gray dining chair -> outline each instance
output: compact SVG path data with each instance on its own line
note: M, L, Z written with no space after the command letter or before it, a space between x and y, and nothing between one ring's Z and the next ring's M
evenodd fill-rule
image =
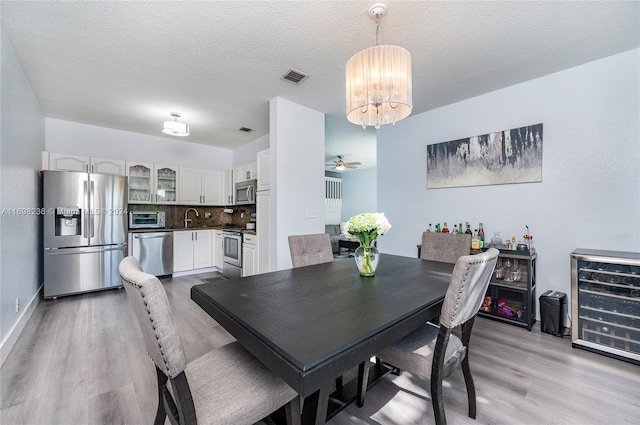
M181 339L162 284L155 276L143 272L137 259L130 255L120 262L119 271L129 301L141 329L147 351L156 367L158 395L158 405L154 425L164 424L167 414L172 425L183 424L254 424L284 406L287 423L295 425L300 424L300 404L298 394L282 380L266 368L236 341L213 350L187 364Z
M499 253L497 249L491 248L484 253L462 256L456 261L449 285L440 314L440 326L427 323L390 346L376 353L376 357L382 362L409 372L430 381L431 395L436 424L441 425L446 424L446 419L442 394L442 381L452 373L457 367L461 366L467 390L469 417L475 419L476 415L476 398L475 387L469 365L469 346L472 327L487 290ZM363 387L362 380L366 383L368 372L360 376L359 387ZM461 338L452 332L459 327L461 331ZM358 405L362 405L364 398L364 390L361 397L358 401Z
M455 264L458 258L462 256L470 254L471 244L471 235L467 234L435 233L437 232L424 232L422 236L421 254L420 259L444 262Z
M288 239L292 263L294 268L330 262L334 261L333 252L330 240L330 236L326 233L320 234L290 235Z

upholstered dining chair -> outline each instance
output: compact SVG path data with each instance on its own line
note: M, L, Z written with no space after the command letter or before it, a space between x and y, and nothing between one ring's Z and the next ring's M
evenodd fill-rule
M294 268L330 262L334 260L329 234L324 233L320 234L290 235L288 239L292 263Z
M422 236L422 241L420 259L444 262L455 264L458 258L464 255L468 255L471 247L471 235L467 234L435 233L436 232L424 232Z
M168 414L171 424L254 424L284 406L288 424L300 424L300 404L298 394L283 381L265 367L236 341L218 348L186 364L184 349L162 283L154 276L143 272L137 259L129 255L120 262L119 271L129 301L141 329L147 351L156 367L158 394L158 405L154 425L164 424Z
M441 425L446 424L446 419L442 394L442 381L461 365L467 390L469 417L475 419L476 415L476 398L475 387L469 365L469 346L472 327L487 290L499 253L497 249L491 248L484 253L462 256L456 261L449 285L440 314L440 326L428 323L376 354L377 359L430 381L431 395L436 424ZM451 331L461 327L461 339ZM368 371L358 378L367 380ZM359 405L365 400L363 392ZM362 387L361 380L358 387Z

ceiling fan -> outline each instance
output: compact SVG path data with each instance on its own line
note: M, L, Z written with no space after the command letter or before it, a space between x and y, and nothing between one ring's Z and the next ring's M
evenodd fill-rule
M338 160L334 160L334 166L330 169L334 169L338 171L342 171L346 169L347 168L352 169L356 169L358 165L362 165L361 164L360 162L347 162L343 161L344 156L342 155L337 155Z

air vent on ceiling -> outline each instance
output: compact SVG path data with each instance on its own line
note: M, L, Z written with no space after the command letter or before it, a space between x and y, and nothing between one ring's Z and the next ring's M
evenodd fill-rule
M248 133L253 131L253 129L245 127L242 127L238 129L239 131L246 132Z
M290 69L287 73L282 76L281 79L292 83L297 85L301 83L303 81L309 78L309 76L299 71L292 69Z

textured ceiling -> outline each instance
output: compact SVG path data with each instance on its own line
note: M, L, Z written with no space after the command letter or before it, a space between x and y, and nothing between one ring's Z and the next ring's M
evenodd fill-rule
M177 110L192 132L184 141L233 148L269 133L268 101L277 95L344 120L344 64L355 52L375 44L375 24L366 13L373 1L249 1L124 2L64 1L32 2L3 0L0 4L3 34L9 37L47 117L160 136L160 123ZM413 62L413 115L422 112L640 46L640 3L636 1L620 2L531 2L517 1L477 2L387 1L388 11L380 26L380 44L397 44L411 51ZM292 67L311 76L298 87L279 78ZM350 150L344 146L327 146L327 159ZM253 128L252 134L238 131L239 127ZM365 158L349 157L354 161L366 162Z

